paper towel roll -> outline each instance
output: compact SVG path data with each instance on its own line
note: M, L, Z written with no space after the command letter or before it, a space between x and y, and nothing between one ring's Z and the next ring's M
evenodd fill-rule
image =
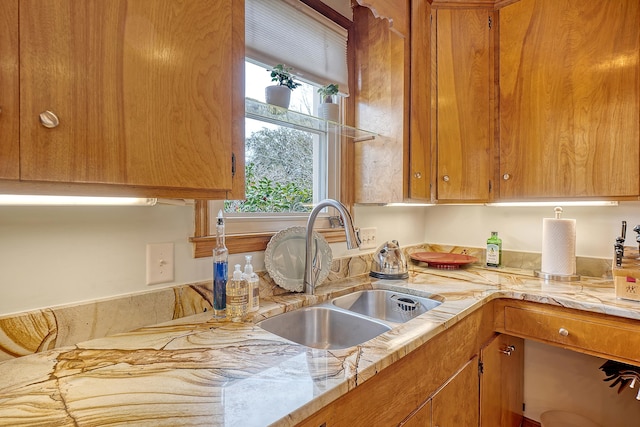
M561 275L576 275L575 244L575 219L543 218L543 227L542 258L541 270L543 273Z

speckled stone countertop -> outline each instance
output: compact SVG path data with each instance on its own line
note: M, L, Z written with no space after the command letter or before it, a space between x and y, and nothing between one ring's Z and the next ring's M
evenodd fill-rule
M455 270L420 269L416 267L405 281L370 281L368 275L319 286L317 296L287 295L264 301L257 320L359 289L386 288L417 294L438 294L446 299L440 306L359 346L341 350L316 350L295 344L263 330L252 323L215 322L207 312L157 325L22 357L0 363L0 425L37 425L76 426L133 425L284 426L294 425L404 356L479 307L496 298L522 299L640 320L640 302L616 300L612 280L588 278L572 283L546 282L534 277L531 270L470 268Z

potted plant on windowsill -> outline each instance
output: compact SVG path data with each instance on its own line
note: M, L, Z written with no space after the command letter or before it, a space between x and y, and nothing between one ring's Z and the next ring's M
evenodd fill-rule
M337 102L337 97L339 90L339 85L332 83L319 88L317 91L321 98L321 102L319 106L319 110L318 114L320 118L335 122L339 122L339 105Z
M265 88L265 97L266 103L288 109L290 101L291 91L301 84L294 81L295 77L291 73L292 67L287 67L283 64L278 64L270 70L272 82L277 82L277 85L272 85Z

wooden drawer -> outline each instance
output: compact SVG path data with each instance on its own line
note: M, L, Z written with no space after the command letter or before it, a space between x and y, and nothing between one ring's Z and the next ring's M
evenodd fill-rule
M627 319L620 319L610 316L606 316L534 304L532 306L512 305L507 302L504 306L504 332L526 338L530 338L553 344L590 354L636 364L640 364L640 322Z

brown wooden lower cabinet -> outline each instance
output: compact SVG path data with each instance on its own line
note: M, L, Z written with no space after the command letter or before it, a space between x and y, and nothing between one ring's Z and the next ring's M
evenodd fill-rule
M481 347L495 336L493 329L493 307L489 304L479 309L392 365L382 370L373 377L311 416L299 425L318 427L323 425L327 427L344 426L426 426L437 425L441 427L452 426L478 426L479 406L478 354Z
M409 415L406 419L401 422L399 426L406 427L427 427L432 425L433 403L432 399L429 398L413 413Z
M519 427L524 420L526 425L532 425L530 420L523 419L524 339L532 339L581 352L637 365L640 361L636 348L640 341L640 321L537 303L504 299L499 299L484 306L433 338L423 345L299 424L312 427L363 426L444 427Z
M474 356L421 406L399 425L403 427L434 427L457 426L477 426L479 421L478 405L479 399L479 393L478 356Z
M480 411L480 425L484 427L494 427L498 426L511 427L519 427L523 419L524 387L524 339L500 334L489 341L481 350Z

